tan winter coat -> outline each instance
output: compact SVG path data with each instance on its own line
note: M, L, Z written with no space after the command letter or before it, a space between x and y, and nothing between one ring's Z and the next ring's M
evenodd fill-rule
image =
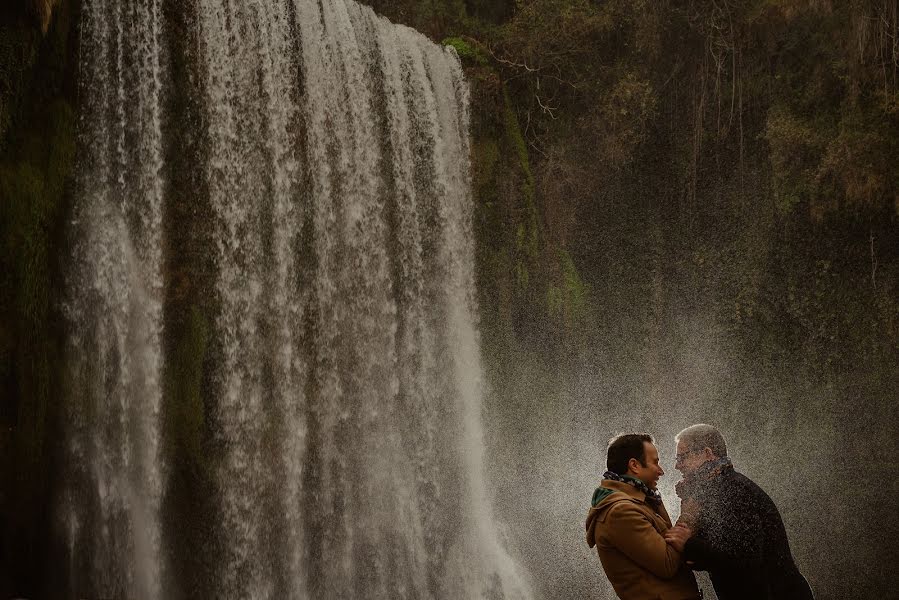
M619 598L623 600L697 600L701 597L693 574L682 562L681 554L665 542L663 535L672 525L664 505L658 505L658 512L646 500L645 494L627 483L603 479L601 486L613 491L589 511L586 524L587 542L591 548L595 546L606 574Z

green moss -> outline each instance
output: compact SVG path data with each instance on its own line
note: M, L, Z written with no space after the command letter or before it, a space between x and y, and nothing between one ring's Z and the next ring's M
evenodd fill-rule
M583 320L585 316L588 303L589 288L582 279L569 253L564 250L558 250L557 255L561 276L558 284L550 285L547 291L547 304L550 314L560 319L569 327Z
M500 159L500 154L499 147L495 139L489 139L476 141L473 148L473 162L474 188L479 191L489 187L495 187L496 173L496 169Z
M530 281L527 263L523 260L517 260L515 264L515 279L520 289L527 289ZM523 223L520 223L516 229L516 248L520 249L526 247L527 231Z
M465 39L458 37L448 37L441 42L445 46L450 46L454 48L462 61L473 64L484 66L488 65L489 61L481 49L473 45Z
M534 177L531 169L528 149L522 133L514 107L508 92L508 88L504 86L503 90L504 108L504 123L506 136L516 154L525 179L522 189L526 203L531 207L534 203Z
M530 261L536 260L539 255L539 228L536 205L535 182L530 163L529 153L507 88L503 87L504 110L504 126L506 139L513 150L523 178L519 188L522 204L521 208L522 216L517 229L515 238L517 251L521 257ZM517 265L516 270L518 281L520 285L526 286L528 281L526 265Z

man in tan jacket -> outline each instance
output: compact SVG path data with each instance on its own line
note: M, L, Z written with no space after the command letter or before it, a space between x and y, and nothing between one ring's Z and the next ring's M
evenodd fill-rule
M587 542L591 548L596 546L601 563L618 597L624 600L698 600L701 596L691 570L684 565L681 554L665 541L664 534L690 537L690 529L678 527L672 530L672 524L656 487L657 481L664 473L659 463L659 456L652 437L646 434L626 434L614 438L609 444L607 456L607 470L600 486L594 493L586 524Z

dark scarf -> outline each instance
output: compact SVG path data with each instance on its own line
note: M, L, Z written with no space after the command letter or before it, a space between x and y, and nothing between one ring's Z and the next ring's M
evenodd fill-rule
M621 476L616 473L611 471L608 471L603 474L604 479L622 482L628 484L637 489L645 494L648 501L655 503L662 503L662 498L658 490L650 489L642 480L627 475Z

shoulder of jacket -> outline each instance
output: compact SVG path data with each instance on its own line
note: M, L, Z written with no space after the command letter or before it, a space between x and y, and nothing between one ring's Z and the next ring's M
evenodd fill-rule
M643 527L645 523L660 532L667 528L663 517L657 513L645 503L636 498L622 498L609 507L598 521L604 524L606 528L613 529L636 527Z
M607 510L609 513L634 512L645 513L645 503L636 498L622 495L622 497L614 498L606 501L609 506Z
M748 497L756 501L760 499L764 501L771 501L770 497L764 489L757 483L746 475L735 471L732 476L735 487Z

